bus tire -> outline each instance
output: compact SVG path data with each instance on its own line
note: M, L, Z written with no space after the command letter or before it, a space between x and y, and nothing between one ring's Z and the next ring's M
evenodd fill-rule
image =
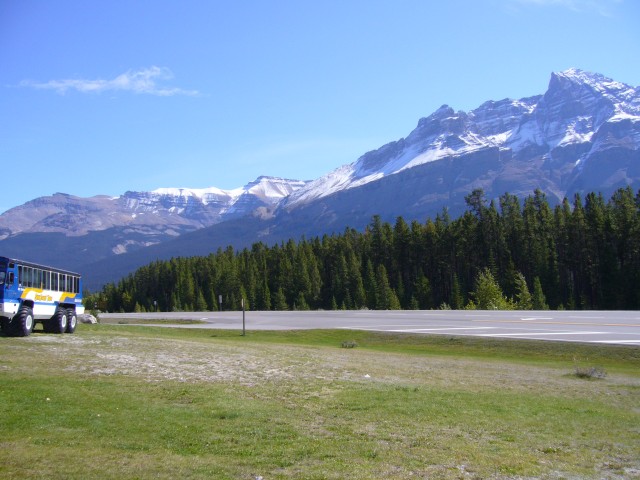
M18 311L12 322L13 326L12 330L14 335L23 337L28 336L32 333L34 327L33 310L29 307L23 305Z
M65 332L68 323L67 310L64 308L58 308L55 313L53 317L49 320L51 329L50 328L51 333L61 334Z
M77 324L77 317L74 309L68 309L67 312L67 324L65 332L71 334L75 332Z

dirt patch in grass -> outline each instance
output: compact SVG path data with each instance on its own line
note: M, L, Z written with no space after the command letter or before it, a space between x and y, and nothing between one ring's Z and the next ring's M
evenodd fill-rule
M246 386L266 381L302 380L312 378L327 380L355 380L354 374L341 367L339 361L332 365L323 361L324 356L308 347L288 347L284 349L274 345L234 345L151 338L113 336L97 339L90 339L79 336L54 336L36 335L29 340L42 344L37 351L53 360L59 358L59 364L65 364L65 371L88 375L128 375L154 382L172 380L183 382L235 382Z
M349 349L255 343L248 341L242 343L204 342L141 336L111 335L97 337L74 335L42 335L31 336L26 342L37 343L39 355L65 366L65 371L88 375L130 375L150 381L176 380L182 382L234 382L247 386L266 381L311 380L359 382L413 385L426 385L471 391L497 387L503 390L538 392L570 391L572 395L590 397L593 393L607 391L611 388L640 387L640 378L616 375L598 382L584 382L577 378L567 378L573 371L573 365L557 368L460 358L407 355L374 352L363 349Z

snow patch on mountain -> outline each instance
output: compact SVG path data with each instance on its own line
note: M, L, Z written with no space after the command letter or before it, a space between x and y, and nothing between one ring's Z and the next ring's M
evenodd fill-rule
M229 207L236 203L244 195L252 195L268 203L276 202L287 196L299 188L303 187L308 182L273 177L261 176L257 180L239 188L228 190L212 187L200 189L186 188L159 188L148 193L146 197L155 200L161 198L170 199L177 204L187 204L194 201L205 205L212 203L225 203ZM140 204L132 200L129 205L134 209Z
M235 192L243 189L227 191L214 187L201 189L181 188L159 188L150 192L153 196L178 198L186 200L191 198L196 199L204 204L207 204L221 198L232 198Z

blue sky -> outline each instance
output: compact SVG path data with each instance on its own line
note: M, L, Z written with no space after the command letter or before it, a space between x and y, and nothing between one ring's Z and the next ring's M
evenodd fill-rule
M273 1L161 0L0 0L0 161L4 169L0 213L34 198L58 192L87 197L100 194L119 195L128 190L151 190L162 187L237 188L263 175L300 179L314 179L386 143L408 135L418 121L446 103L457 110L469 111L487 100L524 97L545 92L551 72L575 67L600 73L631 85L640 86L640 3L635 0L371 0Z

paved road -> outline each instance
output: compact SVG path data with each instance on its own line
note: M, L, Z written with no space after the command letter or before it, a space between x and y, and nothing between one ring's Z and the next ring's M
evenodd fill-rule
M277 330L331 328L359 330L490 337L631 345L640 346L640 312L635 311L434 311L359 311L268 312L247 311L245 318L247 330ZM135 319L154 320L175 320L178 326L181 320L202 320L202 324L182 325L191 328L242 329L242 312L160 312L139 314L101 314L101 318L113 320L128 319L130 323L135 323Z

